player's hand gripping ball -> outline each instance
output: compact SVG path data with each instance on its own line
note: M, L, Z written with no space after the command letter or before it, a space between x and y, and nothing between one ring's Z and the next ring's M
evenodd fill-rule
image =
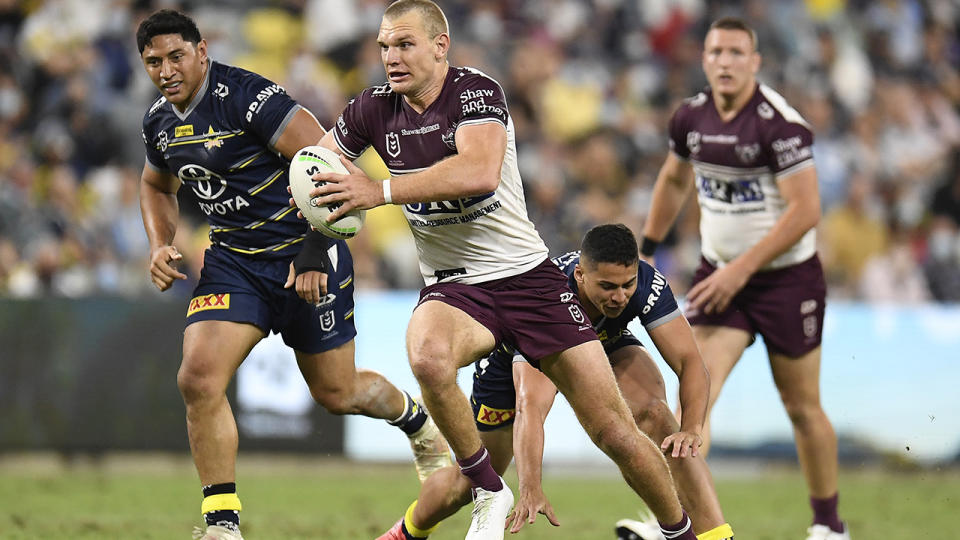
M342 174L348 174L337 153L320 146L308 146L298 151L291 161L288 178L293 199L306 220L317 230L327 236L339 239L347 239L355 236L363 226L366 210L352 210L334 222L327 223L326 218L339 207L340 203L317 207L309 193L313 188L326 184L325 182L312 180L312 175L323 172L332 172Z

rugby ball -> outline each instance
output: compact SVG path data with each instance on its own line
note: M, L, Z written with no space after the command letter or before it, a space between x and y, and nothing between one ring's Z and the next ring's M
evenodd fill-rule
M314 199L308 194L311 190L326 183L313 180L312 175L323 172L332 172L342 174L348 174L337 153L322 146L308 146L298 151L291 160L288 177L292 196L298 208L308 222L317 230L327 236L339 239L347 239L355 236L363 226L366 210L352 210L334 222L329 223L325 220L331 213L341 206L341 202L323 206L317 206Z

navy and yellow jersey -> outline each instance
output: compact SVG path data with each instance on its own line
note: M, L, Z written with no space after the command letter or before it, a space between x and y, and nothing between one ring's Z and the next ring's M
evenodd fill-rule
M288 163L273 147L300 106L278 85L254 73L210 60L206 77L197 94L183 113L161 96L144 115L142 133L146 149L146 166L177 176L185 187L193 191L210 225L210 239L213 244L247 256L270 259L295 256L308 229L307 224L296 216L296 209L288 205L287 180Z
M665 277L653 267L641 260L638 267L637 288L628 302L627 306L619 316L613 319L602 316L596 320L590 319L607 355L623 346L621 338L634 338L626 326L636 318L648 332L653 329L681 315L677 302ZM568 276L568 284L576 294L579 290L573 273L580 260L580 251L572 251L551 260Z

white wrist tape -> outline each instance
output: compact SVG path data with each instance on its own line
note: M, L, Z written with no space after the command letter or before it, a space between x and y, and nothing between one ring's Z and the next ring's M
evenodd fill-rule
M391 182L390 178L386 178L388 179L383 180L382 184L383 194L385 204L392 204L392 200L391 187L390 182Z

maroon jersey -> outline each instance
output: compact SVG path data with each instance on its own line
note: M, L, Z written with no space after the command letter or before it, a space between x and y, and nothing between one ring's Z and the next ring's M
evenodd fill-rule
M502 88L496 81L478 71L463 67L450 67L439 96L422 114L418 113L386 84L366 89L346 106L333 130L337 145L346 156L355 159L369 146L373 146L393 176L420 171L457 152L457 132L460 127L484 123L497 123L507 131L507 145L498 188L495 192L454 200L407 204L402 207L418 246L422 274L427 286L441 280L473 284L516 275L533 268L547 257L547 249L528 217L517 162L514 132Z
M760 241L770 230L785 210L786 204L780 193L777 181L813 164L812 146L813 135L806 121L774 90L762 84L757 86L750 100L734 118L725 122L720 117L709 88L684 102L671 119L669 127L671 150L682 159L690 161L695 171L701 215L700 222L703 255L713 263L721 265L732 260ZM815 232L812 228L795 245L772 261L765 270L796 264L810 258L815 252Z

